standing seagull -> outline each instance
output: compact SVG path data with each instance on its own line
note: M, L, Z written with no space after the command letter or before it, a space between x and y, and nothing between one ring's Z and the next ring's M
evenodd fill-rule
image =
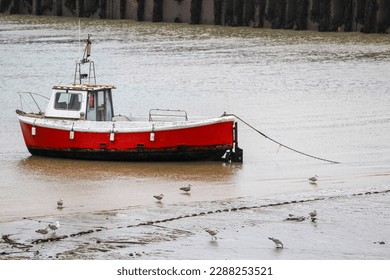
M45 229L40 229L36 230L36 232L41 234L45 236L47 233L48 235L49 229L47 228L43 228Z
M316 175L314 176L309 178L308 180L309 180L311 184L316 184L318 176Z
M49 229L51 229L53 232L54 234L55 232L60 226L60 225L59 221L56 221L56 224L50 224L48 225Z
M63 209L63 199L59 199L57 202L57 209Z
M276 248L283 248L283 243L278 239L270 237L268 237L268 239L274 242L276 246Z
M154 195L154 198L158 200L159 201L161 201L163 199L164 195L162 194L158 195Z
M190 189L191 191L191 186L193 185L189 184L188 185L188 186L181 187L180 190L185 191L183 192L189 193Z
M205 231L211 235L212 241L214 238L217 239L216 235L217 235L219 231L215 229L205 229Z
M313 211L309 213L310 217L313 223L316 219L317 214L316 210L313 210Z

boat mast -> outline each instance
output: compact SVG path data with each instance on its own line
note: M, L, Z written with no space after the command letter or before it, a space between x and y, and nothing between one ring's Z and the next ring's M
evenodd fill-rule
M92 44L91 40L91 36L92 35L88 34L87 43L84 49L83 55L82 59L76 62L76 66L74 78L74 84L76 84L76 79L78 82L78 84L83 84L82 80L87 79L88 79L88 84L95 84L96 86L96 82L95 67L94 62L91 58L91 46ZM89 70L88 74L82 72L81 66L87 64L88 64L89 68ZM91 79L93 79L93 83L91 83Z

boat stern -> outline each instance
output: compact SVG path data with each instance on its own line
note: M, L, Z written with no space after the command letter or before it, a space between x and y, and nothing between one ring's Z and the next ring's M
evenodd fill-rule
M238 145L238 123L236 122L234 122L233 131L233 147L226 152L224 159L225 161L230 162L242 163L243 161L243 149L239 148Z

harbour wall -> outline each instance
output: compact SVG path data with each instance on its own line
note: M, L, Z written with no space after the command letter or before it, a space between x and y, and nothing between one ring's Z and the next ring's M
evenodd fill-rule
M131 19L141 21L166 22L181 22L195 24L210 24L232 26L247 26L259 28L329 31L342 31L346 32L355 31L367 33L388 33L390 29L390 0L0 0L0 13L62 16L79 17L88 17L106 19Z

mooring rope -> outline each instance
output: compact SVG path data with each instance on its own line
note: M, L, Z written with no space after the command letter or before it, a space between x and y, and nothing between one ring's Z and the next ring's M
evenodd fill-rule
M330 160L314 156L297 150L281 143L263 133L248 123L236 115L234 114L228 114L224 113L223 116L232 116L236 118L249 127L255 131L260 134L264 137L277 144L290 150L295 152L315 159L332 163L339 164L340 162Z

